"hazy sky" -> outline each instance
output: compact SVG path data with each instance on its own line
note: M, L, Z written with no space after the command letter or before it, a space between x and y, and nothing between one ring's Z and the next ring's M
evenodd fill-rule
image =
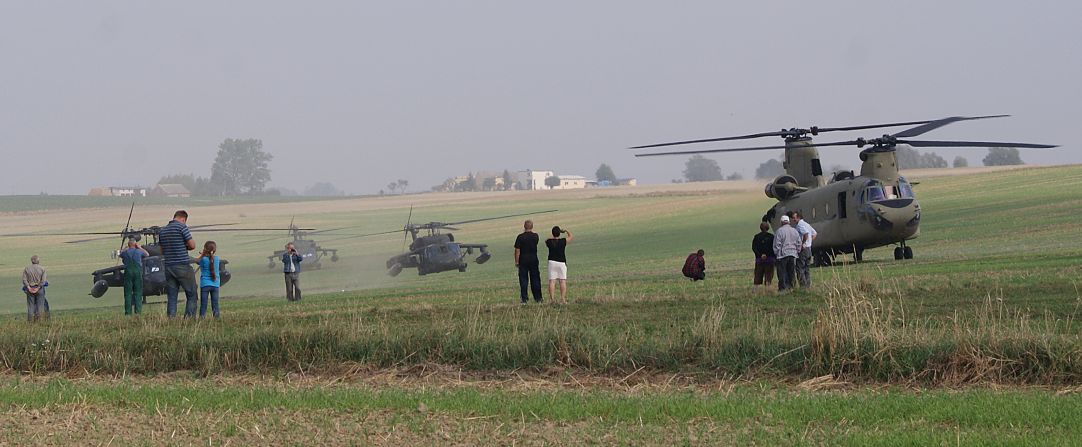
M1011 119L955 124L925 137L1042 142L1066 145L1052 152L1025 152L1022 158L1035 163L1082 162L1074 141L1082 103L1082 2L932 1L888 2L554 1L540 2L492 1L274 2L0 1L0 151L7 163L0 194L83 194L94 185L153 184L164 173L206 174L223 138L260 138L273 157L271 185L299 189L326 180L351 193L372 193L398 177L410 180L411 190L425 189L450 176L471 171L534 168L590 176L601 162L610 163L618 174L656 183L680 177L685 157L634 159L623 147L654 142L774 130L792 126L834 126L961 115L1010 113ZM724 170L752 174L756 165L779 152L715 156ZM826 165L859 166L854 149L824 149ZM977 165L985 150L937 150L949 160L964 152ZM884 132L835 136L875 136Z

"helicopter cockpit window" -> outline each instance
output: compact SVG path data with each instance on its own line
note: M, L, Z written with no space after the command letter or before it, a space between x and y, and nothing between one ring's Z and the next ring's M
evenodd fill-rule
M900 198L914 198L914 195L911 184L904 178L900 176L898 183L897 190L898 188Z
M863 203L881 201L886 199L886 194L881 184L877 181L871 181L867 183L866 187L861 196L861 202Z

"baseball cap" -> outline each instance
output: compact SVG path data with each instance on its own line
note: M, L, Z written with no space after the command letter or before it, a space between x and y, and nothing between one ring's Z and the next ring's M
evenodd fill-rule
M785 215L781 216L781 222L784 223L789 223L790 221L789 217Z

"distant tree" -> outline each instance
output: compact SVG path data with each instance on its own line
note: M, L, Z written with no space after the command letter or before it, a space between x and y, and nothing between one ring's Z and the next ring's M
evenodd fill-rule
M514 186L514 179L511 173L506 169L502 173L503 185L503 190L511 190Z
M617 181L617 178L612 169L609 165L602 163L597 169L595 173L596 180L599 182L608 182L614 185Z
M402 179L398 179L396 183L398 184L398 187L400 191L400 194L404 194L406 191L407 187L409 183L408 180Z
M957 156L953 161L953 167L956 168L961 168L968 167L968 161L965 157L961 156Z
M947 161L933 152L920 153L920 152L907 146L898 146L895 150L898 167L900 169L931 168L946 168L948 165Z
M756 171L755 177L758 179L772 179L784 174L785 170L781 161L777 159L771 159L760 164Z
M226 139L220 144L218 153L212 166L210 182L218 188L222 195L257 194L262 191L271 178L268 162L274 157L262 150L263 145L260 139Z
M485 177L482 182L482 189L485 191L491 191L495 189L496 185L496 177Z
M477 183L477 179L474 174L470 171L467 178L466 185L467 191L476 191L478 186Z
M732 181L736 181L743 180L743 175L738 172L734 172L728 176L725 177L725 180Z
M553 175L545 178L544 182L545 186L547 186L551 189L561 185L561 179L557 176Z
M397 182L390 182L386 187L390 194L394 194L395 191L398 187L399 186Z
M318 182L305 189L304 194L306 196L341 196L346 194L331 183L327 182Z
M1023 160L1021 159L1019 150L1016 148L989 148L989 154L982 159L984 166L997 166L1020 165L1024 164Z
M714 181L723 179L720 168L715 160L705 158L701 155L693 155L686 163L686 167L683 173L684 177L690 182L707 181Z

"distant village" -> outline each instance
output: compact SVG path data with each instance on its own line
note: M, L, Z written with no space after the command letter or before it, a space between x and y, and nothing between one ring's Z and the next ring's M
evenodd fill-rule
M483 191L526 190L547 190L580 189L594 187L623 186L637 186L637 180L633 178L616 178L609 167L602 164L593 180L581 175L569 174L562 174L549 170L537 170L529 169L521 171L513 171L504 170L503 172L485 171L449 178L439 185L433 186L430 190L439 192Z
M184 185L178 184L158 184L152 188L144 187L120 186L116 186L96 187L91 189L88 195L101 197L103 196L126 197L145 197L152 196L165 197L184 198L191 197L191 193Z

